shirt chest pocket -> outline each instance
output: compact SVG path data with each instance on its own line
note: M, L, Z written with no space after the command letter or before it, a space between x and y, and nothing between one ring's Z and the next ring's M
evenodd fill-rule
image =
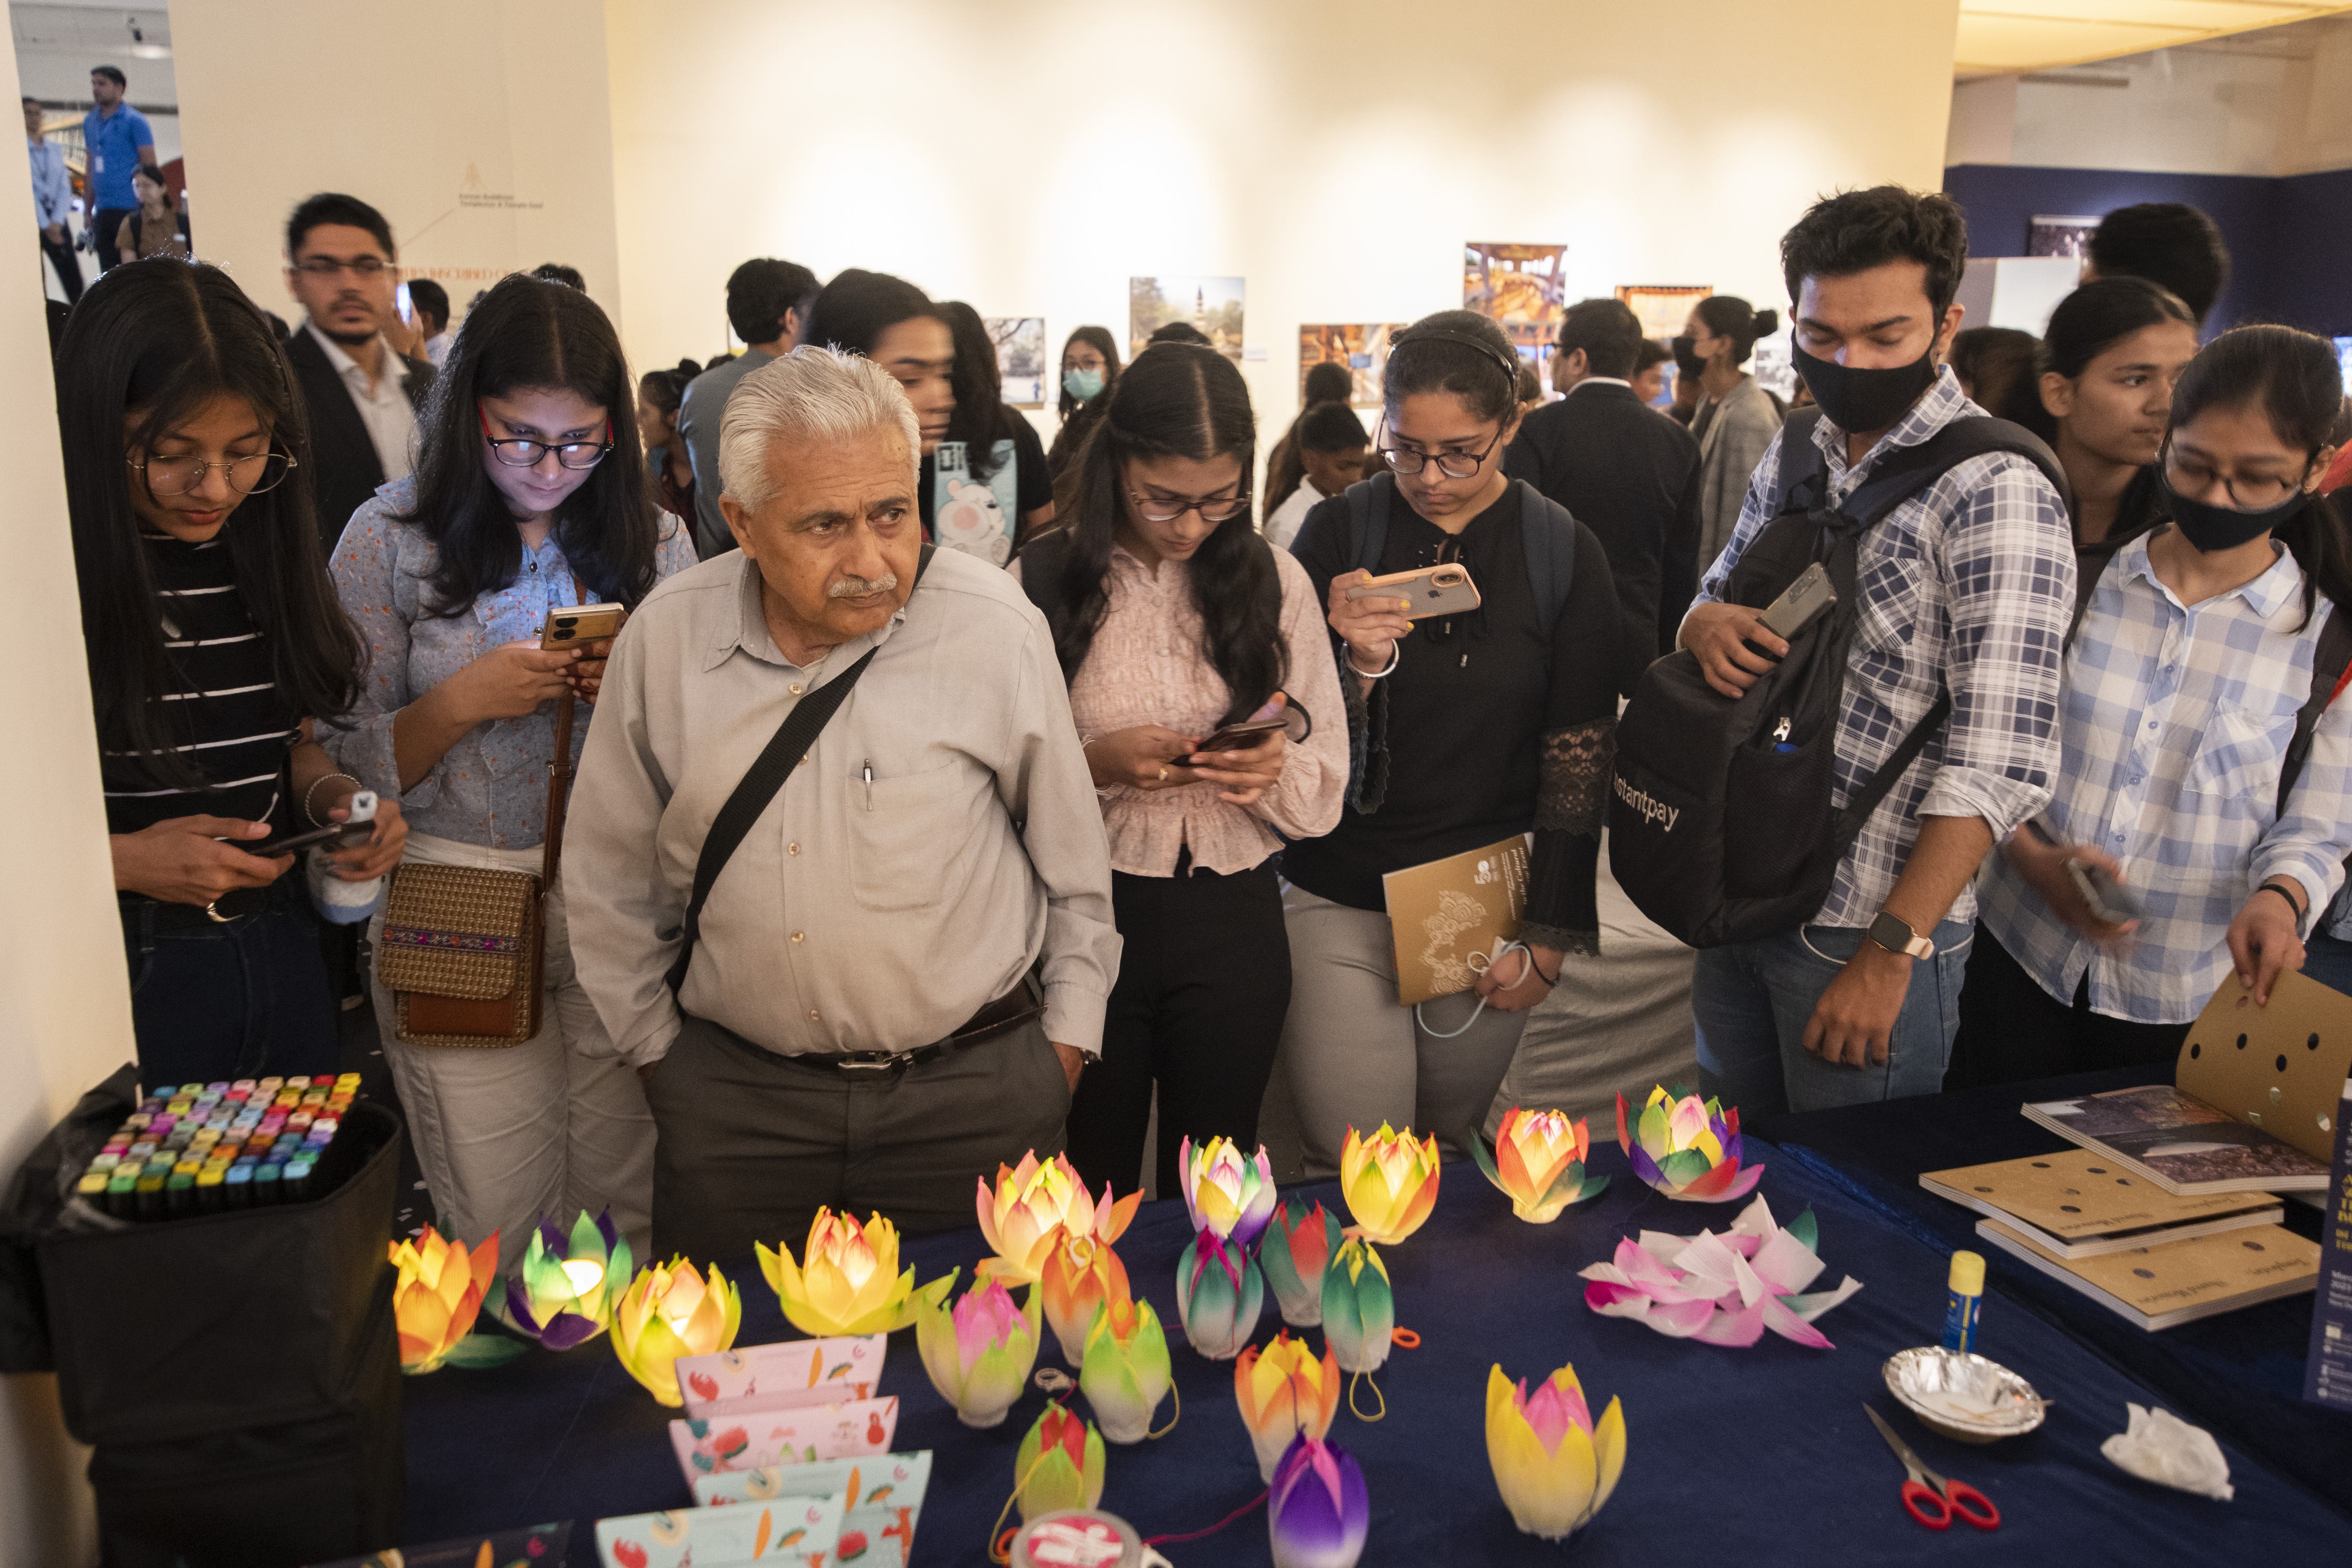
M947 864L965 837L961 800L969 771L959 763L924 772L870 780L854 775L846 784L853 888L861 907L879 912L925 908L936 902L946 881Z
M2273 805L2284 756L2294 728L2294 716L2227 710L2213 714L2199 738L2182 785L2183 794L2238 802L2243 809L2267 810Z

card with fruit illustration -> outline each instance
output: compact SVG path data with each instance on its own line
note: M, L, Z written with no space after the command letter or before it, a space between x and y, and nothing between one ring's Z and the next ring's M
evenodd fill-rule
M821 1568L834 1561L842 1522L842 1497L838 1494L797 1496L773 1502L722 1509L693 1509L598 1521L594 1534L603 1568L730 1568L755 1564L761 1568Z
M676 1365L688 1416L734 1415L872 1398L886 1354L887 1335L875 1335L805 1340L736 1348L715 1353L679 1358Z
M697 1502L708 1506L772 1501L807 1491L839 1495L844 1510L835 1562L845 1568L871 1563L877 1568L903 1568L910 1557L911 1544L930 1472L931 1450L916 1451L698 1476L691 1481Z
M668 1432L688 1485L699 1476L885 1453L890 1449L898 1411L898 1400L893 1396L777 1412L670 1421Z

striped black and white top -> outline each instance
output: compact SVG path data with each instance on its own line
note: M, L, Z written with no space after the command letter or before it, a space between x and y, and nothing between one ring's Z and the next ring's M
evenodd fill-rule
M162 698L180 742L177 750L194 763L206 783L199 787L164 787L124 752L106 751L101 762L110 833L133 833L165 819L202 814L266 822L283 832L291 820L284 788L289 752L299 736L299 717L275 684L269 646L254 624L236 585L231 552L220 537L199 545L152 534L146 542L173 688Z

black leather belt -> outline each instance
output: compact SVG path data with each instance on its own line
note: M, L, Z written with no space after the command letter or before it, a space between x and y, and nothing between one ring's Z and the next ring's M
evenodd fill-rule
M869 1051L807 1054L783 1057L782 1060L805 1068L846 1077L901 1072L969 1047L999 1039L1044 1013L1042 985L1033 972L1012 990L978 1011L966 1023L943 1040L906 1052Z

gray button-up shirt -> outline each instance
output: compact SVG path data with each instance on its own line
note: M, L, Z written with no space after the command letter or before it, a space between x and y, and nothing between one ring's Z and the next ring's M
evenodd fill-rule
M719 464L722 416L733 389L745 376L778 357L760 349L750 349L729 361L707 371L687 384L677 416L678 430L686 442L695 482L696 546L706 560L737 547L719 504L722 490Z
M1042 961L1048 1037L1096 1055L1118 957L1105 832L1046 625L1014 582L982 561L938 552L905 610L879 631L834 648L812 677L781 654L765 626L757 566L737 551L702 563L658 586L627 624L608 667L569 816L564 856L572 951L583 983L625 1060L639 1066L665 1056L681 1024L664 976L675 955L700 847L718 812L805 689L838 678L877 644L876 659L715 882L680 1004L780 1055L910 1049L942 1039Z

